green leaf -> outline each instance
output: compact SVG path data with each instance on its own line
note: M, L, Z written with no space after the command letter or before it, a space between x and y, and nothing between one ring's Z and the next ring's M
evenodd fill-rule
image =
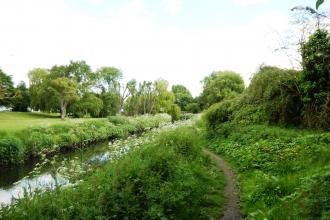
M319 6L324 3L324 0L317 0L316 4L316 8L318 11Z

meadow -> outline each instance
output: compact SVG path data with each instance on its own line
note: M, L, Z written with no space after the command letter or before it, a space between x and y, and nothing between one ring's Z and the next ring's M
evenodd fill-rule
M0 133L3 132L14 132L25 129L31 127L37 126L41 126L45 127L56 124L61 124L78 123L83 121L94 120L98 120L100 119L92 118L84 118L76 119L68 118L65 120L61 120L60 118L60 114L58 113L53 113L23 112L0 112Z

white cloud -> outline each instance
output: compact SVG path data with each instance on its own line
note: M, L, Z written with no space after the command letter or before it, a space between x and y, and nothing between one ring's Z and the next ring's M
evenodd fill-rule
M182 7L182 0L162 0L163 4L164 4L165 8L170 14L175 15L179 13L181 11Z
M287 18L279 12L273 12L258 16L255 20L244 26L236 26L219 29L208 27L200 28L196 27L170 26L160 25L147 8L143 0L134 0L118 7L109 7L104 13L92 15L72 8L65 0L55 1L51 4L42 0L34 0L22 5L20 0L0 1L0 66L5 72L13 75L16 82L22 79L27 81L27 72L33 68L38 67L49 68L56 64L65 64L72 60L84 60L94 68L107 65L115 66L122 69L124 73L125 81L135 77L138 81L149 80L154 80L161 77L167 80L172 84L185 84L196 96L200 91L200 81L212 71L230 69L242 73L246 81L261 63L288 66L286 57L272 53L273 47L277 42L273 29L280 31L287 27Z
M254 5L263 4L268 2L271 0L232 0L232 2L238 5L243 6L247 6Z

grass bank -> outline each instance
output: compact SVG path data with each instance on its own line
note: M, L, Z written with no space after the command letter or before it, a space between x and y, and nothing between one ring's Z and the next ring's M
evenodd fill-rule
M209 130L207 140L209 148L226 158L238 172L241 186L241 197L243 210L247 219L330 219L330 132L325 132L283 128L260 125L240 126L229 123L224 123L217 126L213 131Z
M78 184L70 187L59 187L54 190L46 190L31 194L26 194L24 198L16 200L9 206L2 208L0 212L1 219L213 219L218 219L222 212L224 180L223 174L215 169L210 159L203 154L200 147L200 138L196 129L189 127L183 127L173 130L165 131L155 136L152 141L148 142L137 148L133 148L121 158L96 169L88 176L80 180Z
M0 134L0 166L8 165L23 162L30 157L37 157L40 153L45 154L52 154L60 150L67 149L72 149L84 147L96 142L103 141L110 139L121 138L126 137L130 134L140 133L146 129L157 127L162 123L170 122L171 118L167 115L158 115L154 116L143 116L128 118L116 116L105 119L82 121L75 123L70 123L56 124L48 126L35 126L19 130L15 132L3 133Z

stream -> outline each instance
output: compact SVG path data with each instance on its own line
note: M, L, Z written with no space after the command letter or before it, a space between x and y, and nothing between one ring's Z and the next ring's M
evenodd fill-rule
M163 131L175 129L177 126L184 125L191 125L193 120L187 120L185 121L180 121L163 125L160 127L149 130L140 135L132 135L124 139L119 139L108 142L98 144L74 151L63 153L59 153L51 158L42 157L40 160L31 160L24 164L4 169L5 168L0 168L0 206L10 204L13 198L19 198L23 196L25 192L32 193L37 189L43 189L48 188L52 189L60 185L70 186L70 185L78 183L84 176L84 174L93 173L94 168L103 164L108 161L117 160L131 149L136 148L151 142Z
M40 164L42 160L33 159L23 164L7 168L0 169L0 204L4 205L10 203L13 197L17 198L23 196L25 190L32 193L37 188L42 189L46 187L54 188L55 184L64 185L69 183L68 179L57 173L58 168L68 165L72 161L80 161L81 164L93 164L110 160L109 143L107 142L85 148L81 150L59 154L52 159L51 158L51 163ZM36 171L36 167L40 167L37 172ZM65 161L65 164L62 162Z

